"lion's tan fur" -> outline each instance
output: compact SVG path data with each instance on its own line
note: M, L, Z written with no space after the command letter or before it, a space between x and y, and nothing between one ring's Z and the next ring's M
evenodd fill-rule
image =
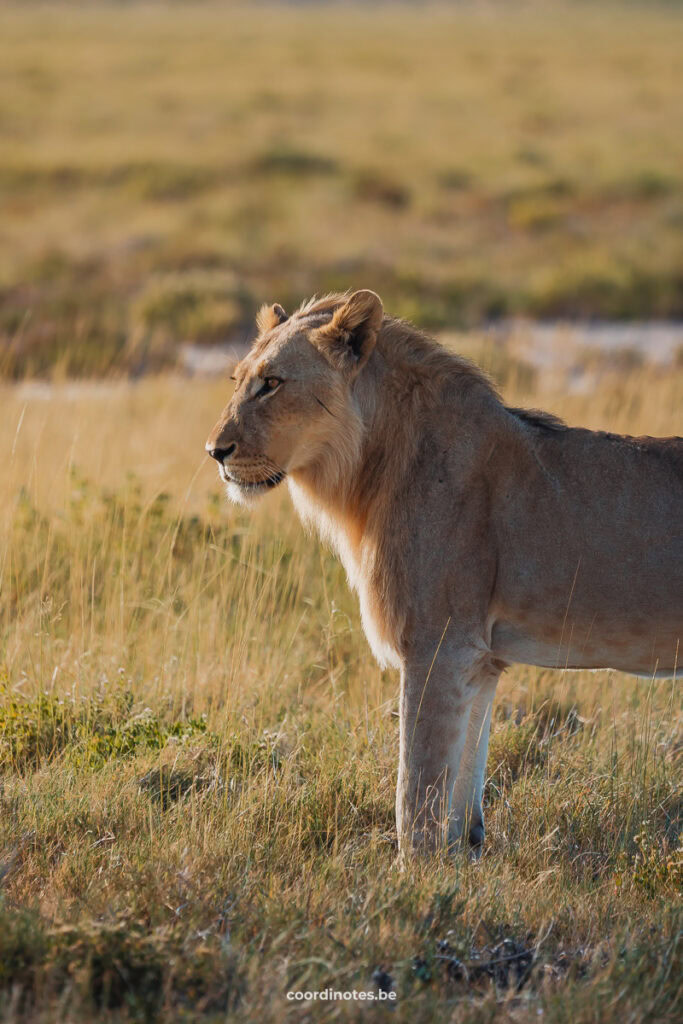
M336 459L331 458L295 475L290 484L296 506L306 523L313 524L340 554L351 582L360 595L364 627L379 662L399 666L403 634L410 615L411 586L404 554L406 545L400 527L409 534L410 524L400 522L400 492L410 486L409 475L420 441L420 421L438 409L444 386L450 384L465 395L470 389L497 400L496 390L487 376L472 363L444 349L412 325L401 320L385 317L375 345L384 362L375 362L356 386L357 416L345 409L343 428L336 434L340 444ZM303 304L294 316L313 319L332 316L348 296L334 293Z
M287 319L281 307L264 308L259 315L260 336L237 371L238 390L206 443L217 455L234 497L268 474L286 473L296 508L336 548L359 595L365 632L378 659L401 667L401 751L397 805L399 832L405 841L433 843L445 815L451 840L459 837L467 818L474 843L483 835L481 796L491 704L499 671L512 660L561 667L614 667L645 674L673 672L683 628L683 440L628 438L569 428L546 413L506 408L490 380L471 363L447 351L408 323L385 316L375 293L359 292L309 300ZM262 396L257 383L270 373L282 381L278 395ZM223 462L220 453L234 443L238 449Z

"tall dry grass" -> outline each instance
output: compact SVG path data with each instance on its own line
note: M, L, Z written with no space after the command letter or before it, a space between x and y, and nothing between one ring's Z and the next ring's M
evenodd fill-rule
M400 868L396 860L393 806L397 756L396 677L374 665L340 567L295 521L286 492L273 494L249 515L226 505L201 447L229 385L169 377L134 384L4 388L0 405L0 628L3 681L0 702L0 1015L7 1020L212 1020L359 1019L358 1003L303 1006L286 1000L288 989L378 989L378 983L398 992L396 1020L633 1021L680 1020L680 896L683 869L680 839L680 696L671 681L647 681L612 672L570 673L514 667L500 683L488 770L487 850L479 865L439 857ZM506 390L506 400L544 406L574 422L630 432L681 433L682 371L623 374L588 397Z

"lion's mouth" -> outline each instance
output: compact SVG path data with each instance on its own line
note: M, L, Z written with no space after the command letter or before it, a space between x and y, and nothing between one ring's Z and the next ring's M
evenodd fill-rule
M241 479L233 473L222 468L221 475L226 483L231 483L235 485L245 492L254 493L271 489L275 487L283 481L286 475L284 471L277 471L262 479L257 481L247 481Z

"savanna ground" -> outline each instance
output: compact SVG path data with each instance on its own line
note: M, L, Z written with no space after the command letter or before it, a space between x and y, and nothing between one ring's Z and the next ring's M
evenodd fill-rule
M681 697L673 681L514 667L499 685L488 770L486 852L478 865L461 856L398 864L393 807L397 757L397 678L374 665L340 566L297 523L283 490L248 514L226 505L202 445L231 384L171 373L179 343L242 337L261 299L291 302L331 286L370 285L382 292L387 307L435 328L461 326L498 313L676 316L683 310L677 235L682 222L679 13L666 7L515 9L385 10L171 7L51 7L2 8L0 118L4 215L0 227L2 369L7 378L54 377L1 385L0 398L0 1021L359 1019L369 1014L397 1021L678 1021L683 1013ZM510 403L545 407L574 423L636 434L683 434L683 366L656 367L626 359L604 368L597 389L569 394L472 333L451 340L492 370ZM397 992L396 1006L288 1003L286 992L326 989ZM166 372L130 383L122 375L156 368ZM75 385L61 378L76 374L100 379Z

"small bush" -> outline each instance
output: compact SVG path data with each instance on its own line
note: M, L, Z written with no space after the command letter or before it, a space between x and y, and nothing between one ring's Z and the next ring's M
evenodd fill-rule
M95 1012L125 1009L127 1019L150 1021L156 1020L165 1001L170 998L177 1005L201 1005L205 1011L224 1012L237 1005L242 985L235 958L219 935L212 930L189 939L178 929L149 931L143 924L126 920L82 926L51 926L31 912L0 910L0 997L10 994L27 1015L40 1008L43 997L61 998L67 1006L75 1004Z
M169 743L184 743L193 738L206 735L206 723L203 717L167 722L148 708L131 714L131 697L124 692L106 699L91 698L79 700L69 697L62 698L43 692L32 698L19 697L12 693L6 683L0 687L0 772L32 770L66 751L73 764L97 770L112 759L124 759L143 751L160 751Z
M330 157L305 150L283 145L277 145L265 150L253 162L253 169L257 172L263 174L281 174L296 177L334 174L338 169L337 162Z
M30 988L34 987L37 971L46 958L50 943L37 915L27 910L7 911L0 903L0 992L15 986L22 988Z
M617 887L628 883L652 898L667 891L674 895L683 893L683 833L679 834L677 843L671 844L664 840L660 841L650 828L650 823L645 821L641 830L634 837L636 852L630 860L622 854L622 869L617 876Z
M82 724L82 718L79 712L74 713L74 705L42 692L32 699L19 698L11 692L6 682L0 685L0 771L28 769L55 756L76 739Z
M170 742L183 743L195 737L206 733L206 721L200 717L165 724L151 709L147 708L123 722L97 721L91 724L90 736L85 728L79 748L74 754L75 760L89 767L100 767L110 760L129 757L141 751L160 751Z
M440 172L437 177L438 184L442 189L453 192L464 191L470 188L474 181L474 177L471 172L463 168L451 167Z
M372 202L398 210L407 208L410 204L412 198L410 189L381 170L364 170L357 173L353 181L353 193L355 198L368 202Z

